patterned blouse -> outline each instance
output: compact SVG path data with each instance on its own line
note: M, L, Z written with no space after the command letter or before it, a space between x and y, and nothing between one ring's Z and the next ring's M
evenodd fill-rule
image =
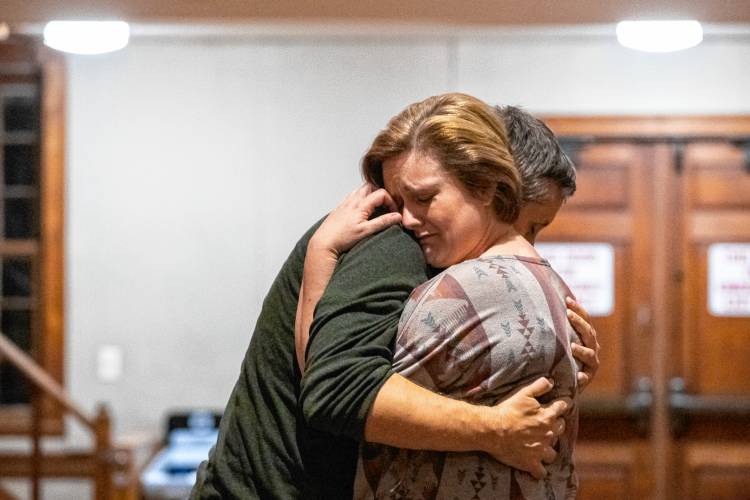
M566 318L565 297L573 295L545 260L518 256L494 256L470 260L454 265L413 291L401 316L394 355L394 367L398 373L429 390L474 404L495 405L515 390L542 376L554 378L555 387L544 398L543 403L558 397L576 398L576 363L570 352L570 341L578 337ZM355 499L559 499L576 498L577 486L572 454L577 431L577 409L575 404L566 417L566 430L558 441L556 461L547 466L548 476L538 481L529 474L509 467L480 452L442 452L401 449L366 443L361 447L354 492Z

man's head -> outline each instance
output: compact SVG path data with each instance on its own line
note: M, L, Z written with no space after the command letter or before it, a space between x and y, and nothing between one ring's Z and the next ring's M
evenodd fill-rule
M576 188L576 174L575 167L563 150L553 133L543 122L517 107L512 106L496 107L497 113L505 126L516 166L521 176L523 187L522 207L518 218L514 224L516 230L532 243L541 229L551 223L564 201L574 193Z

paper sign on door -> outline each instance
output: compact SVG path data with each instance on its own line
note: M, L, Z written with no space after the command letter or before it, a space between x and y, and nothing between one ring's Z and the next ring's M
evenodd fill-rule
M745 317L750 316L750 243L719 243L708 246L708 305L710 313L716 316Z
M535 246L541 256L548 260L553 268L563 279L579 301L591 316L607 316L613 313L614 305L614 249L612 245L605 243L539 243Z

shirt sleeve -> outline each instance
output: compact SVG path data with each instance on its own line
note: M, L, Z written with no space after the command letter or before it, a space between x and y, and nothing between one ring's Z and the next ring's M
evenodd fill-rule
M310 333L306 362L306 371L301 381L300 404L307 424L318 430L359 440L363 439L365 422L370 408L380 388L392 374L392 349L399 319L406 300L413 289L428 278L424 259L417 243L398 226L393 226L361 242L341 258L326 290L318 304Z
M241 367L240 374L222 416L217 443L210 453L209 460L202 463L198 470L196 483L190 496L191 500L209 500L225 498L255 499L260 498L298 498L301 482L290 480L295 474L297 455L295 427L297 418L296 409L298 398L296 383L296 361L294 355L294 320L307 243L322 218L297 243L276 277L265 299Z

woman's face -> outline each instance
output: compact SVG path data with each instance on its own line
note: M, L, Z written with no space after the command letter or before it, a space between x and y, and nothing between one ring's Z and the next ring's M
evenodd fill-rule
M444 268L462 261L480 256L494 241L500 224L496 218L492 206L492 191L488 190L487 199L479 199L471 195L466 188L443 169L438 162L428 155L420 152L408 152L387 160L383 163L384 188L389 192L401 209L403 226L412 231L418 239L427 262L434 267Z

